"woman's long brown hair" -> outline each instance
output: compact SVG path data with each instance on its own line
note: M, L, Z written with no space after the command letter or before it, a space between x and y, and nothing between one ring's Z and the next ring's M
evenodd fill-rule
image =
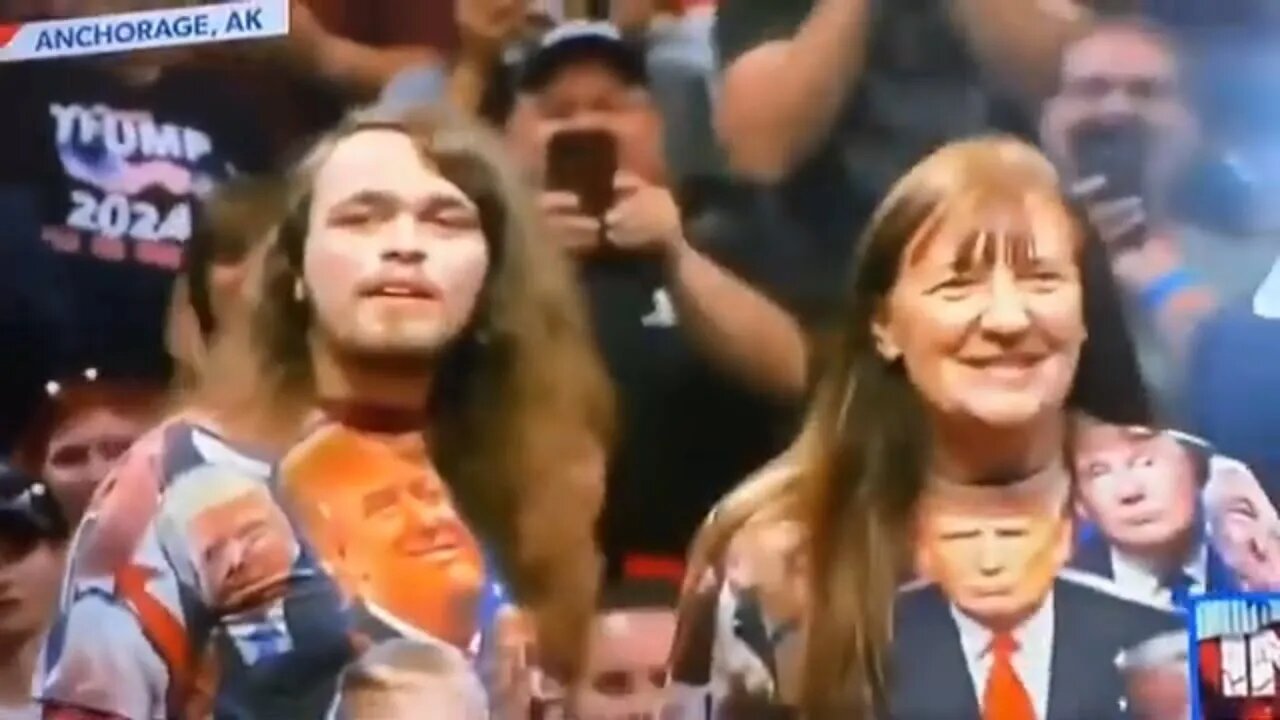
M892 638L894 600L903 579L911 572L913 519L924 488L930 452L930 434L919 395L900 364L887 362L877 351L872 332L873 317L896 282L907 245L927 234L956 207L976 198L1019 213L1029 197L1052 202L1078 233L1087 332L1067 406L1112 423L1143 424L1151 422L1149 405L1104 249L1062 195L1055 172L1037 150L1014 139L994 137L952 143L924 159L893 187L863 236L841 323L823 360L808 420L798 441L779 462L734 492L699 535L691 565L705 563L744 522L770 508L785 508L804 523L809 534L811 602L801 693L802 714L805 718L863 720L884 714L891 677L887 659Z
M368 129L397 130L412 139L428 162L476 203L492 261L473 320L438 362L424 428L435 462L477 535L491 552L520 604L532 614L538 629L539 650L546 668L564 680L578 676L596 596L600 568L593 530L602 497L603 460L612 434L613 404L611 391L588 329L583 303L566 261L545 235L526 188L503 158L500 143L481 127L442 109L361 112L321 139L289 177L287 213L251 275L259 294L253 321L247 332L228 327L216 345L199 403L229 435L282 448L291 443L316 399L307 339L312 320L310 306L294 298L294 285L301 272L314 174L342 139Z

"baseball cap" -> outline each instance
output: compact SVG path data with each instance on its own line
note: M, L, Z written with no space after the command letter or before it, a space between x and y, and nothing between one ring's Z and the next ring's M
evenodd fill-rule
M562 24L546 33L525 61L519 79L519 88L525 92L542 90L566 65L588 60L605 64L617 73L624 82L635 85L647 85L648 79L645 56L641 49L623 37L617 27L608 22L594 21L571 21Z
M49 486L42 480L24 472L5 461L0 460L0 545L17 550L19 555L29 552L36 544L42 541L67 539L69 533L68 524Z

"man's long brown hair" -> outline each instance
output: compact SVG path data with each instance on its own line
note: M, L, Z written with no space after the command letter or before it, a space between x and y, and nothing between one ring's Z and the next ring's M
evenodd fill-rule
M577 676L596 597L599 567L593 528L602 497L603 460L612 431L612 394L589 332L583 304L567 263L545 236L528 192L503 157L500 143L480 126L444 110L422 109L360 112L320 139L288 177L285 215L249 275L257 295L253 321L247 329L226 328L216 345L195 406L231 437L280 451L292 442L317 401L308 342L313 316L310 306L294 297L294 286L300 276L314 176L338 143L356 133L373 129L403 131L437 170L476 203L491 260L477 308L464 331L434 364L432 390L423 424L433 459L479 539L489 548L520 604L533 615L538 628L540 654L548 670L568 680Z
M1028 198L1050 201L1063 210L1079 236L1085 324L1088 330L1066 407L1112 423L1150 424L1149 405L1104 247L1061 193L1053 167L1033 148L1011 138L993 137L952 143L925 159L896 184L874 216L861 244L841 323L824 358L808 420L801 435L789 452L726 498L694 544L690 581L724 548L730 536L752 519L782 514L802 520L809 534L811 601L800 702L804 718L866 720L885 712L890 679L887 659L892 638L893 605L899 587L911 570L914 519L926 480L930 451L930 433L918 392L899 363L890 363L877 351L872 332L873 317L896 282L906 247L977 196L999 208L1024 213Z

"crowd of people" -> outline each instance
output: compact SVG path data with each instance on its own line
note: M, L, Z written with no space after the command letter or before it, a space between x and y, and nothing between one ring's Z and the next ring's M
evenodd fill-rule
M307 719L484 719L1216 720L1272 711L1265 701L1223 697L1215 662L1190 663L1189 620L1199 597L1280 590L1280 346L1280 217L1269 211L1276 108L1254 50L1280 30L1266 4L1138 3L1077 0L613 0L607 3L453 0L448 44L384 46L347 37L302 0L291 0L287 37L0 66L0 344L9 349L0 367L0 720ZM0 23L177 6L179 0L25 0L0 7Z

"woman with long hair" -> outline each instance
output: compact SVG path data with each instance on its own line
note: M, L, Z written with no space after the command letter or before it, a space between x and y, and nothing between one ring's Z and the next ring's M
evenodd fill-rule
M1110 718L1121 712L1122 681L1111 662L1118 652L1181 623L1166 594L1143 594L1113 578L1069 567L1081 517L1076 511L1074 477L1097 470L1109 457L1079 454L1080 435L1112 426L1147 426L1153 421L1103 249L1061 190L1053 167L1033 148L1011 138L991 137L949 144L919 163L890 191L864 236L839 331L820 377L806 425L791 449L723 500L695 539L672 666L676 700L670 718L777 717L918 720L959 717L1010 720ZM1163 522L1162 493L1138 489L1123 497L1124 521L1154 532ZM1120 454L1112 487L1139 487L1145 470L1140 453Z
M193 701L211 697L219 717L321 718L331 712L340 672L370 649L393 639L447 642L472 657L511 643L498 625L526 630L547 675L571 683L580 671L599 569L593 533L612 407L609 393L569 271L541 233L528 198L487 132L444 110L414 109L359 113L321 139L286 179L286 201L267 243L248 271L251 322L221 328L189 403L127 452L97 496L75 543L58 626L49 642L39 692L49 717L170 717L190 712ZM496 660L508 672L491 686L495 711L515 718L528 713L532 669Z
M287 209L286 183L281 177L241 175L225 182L193 210L193 232L184 253L182 271L174 284L166 327L166 346L174 365L176 403L185 402L188 394L197 389L204 367L222 329L247 323L252 306L250 274L256 254L262 249Z

